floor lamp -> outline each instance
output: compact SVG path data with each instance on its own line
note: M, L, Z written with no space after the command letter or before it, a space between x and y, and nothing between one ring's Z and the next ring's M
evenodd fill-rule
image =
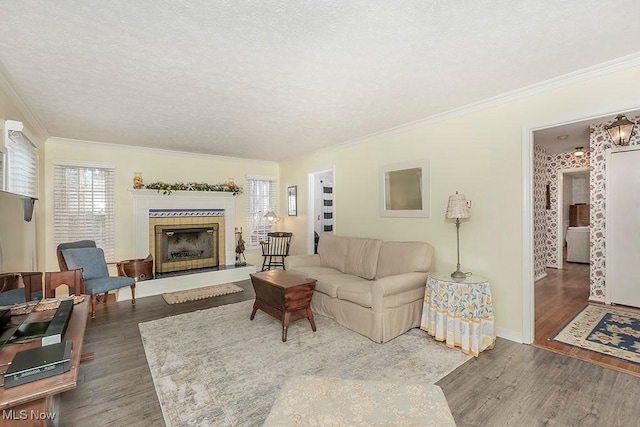
M460 225L460 219L470 218L470 213L465 196L457 192L453 195L449 196L446 214L446 219L455 219L457 235L457 270L451 274L452 279L461 280L467 277L470 274L460 271L459 231Z

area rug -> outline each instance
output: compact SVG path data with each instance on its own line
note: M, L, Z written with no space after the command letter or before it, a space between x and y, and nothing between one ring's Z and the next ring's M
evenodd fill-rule
M242 292L244 289L232 283L226 283L212 286L197 288L193 289L162 294L163 299L169 304L184 303L182 302L192 301L234 293Z
M632 311L608 306L588 305L579 313L552 338L552 340L630 361L636 363L640 363L640 315Z
M323 316L315 315L317 331L313 332L308 321L304 318L289 325L287 342L281 342L282 323L259 310L253 321L249 320L253 300L238 303L151 321L139 325L145 352L159 400L167 426L203 425L238 426L262 425L286 380L297 375L312 375L356 379L399 381L405 383L433 384L471 358L456 349L450 349L416 328L384 344L377 344Z

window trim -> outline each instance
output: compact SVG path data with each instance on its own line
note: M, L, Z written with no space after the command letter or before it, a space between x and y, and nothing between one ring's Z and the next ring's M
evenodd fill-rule
M54 188L53 197L54 241L56 245L63 243L59 239L68 240L85 239L94 240L105 251L105 257L107 262L116 262L116 222L115 218L116 214L116 180L115 165L107 163L67 161L55 160L52 162L54 167L53 172ZM95 236L87 235L82 235L77 238L65 237L64 234L69 232L68 227L64 230L58 230L59 215L66 213L57 208L56 188L59 188L58 181L59 173L65 174L64 169L80 169L93 170L98 169L110 172L109 182L111 188L107 188L104 193L108 198L106 204L107 221L105 225L104 234L105 243L101 244ZM65 206L65 211L69 208ZM61 232L63 236L58 235Z
M265 175L246 175L246 216L245 220L246 232L245 238L247 250L256 249L260 248L259 240L266 239L266 233L274 231L274 224L268 225L266 220L260 220L263 224L258 226L266 231L262 233L258 234L258 241L254 242L252 237L255 227L253 220L254 213L263 212L263 210L252 212L250 205L256 201L252 200L254 196L251 192L252 189L249 181L267 181L271 184L269 206L267 212L271 210L277 213L278 201L278 180L277 176Z

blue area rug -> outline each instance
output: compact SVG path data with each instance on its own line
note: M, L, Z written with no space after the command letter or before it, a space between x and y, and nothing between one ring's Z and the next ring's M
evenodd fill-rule
M552 339L556 341L612 356L636 363L640 363L640 312L608 306L588 305L560 330Z

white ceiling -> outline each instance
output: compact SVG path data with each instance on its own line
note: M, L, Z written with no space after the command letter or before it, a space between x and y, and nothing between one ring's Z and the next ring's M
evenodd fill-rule
M21 98L51 136L277 161L402 125L548 79L637 52L640 33L640 1L621 0L614 3L592 0L530 0L462 0L451 2L431 0L359 1L247 0L226 1L186 0L34 1L0 0L0 68Z
M553 155L573 151L578 147L582 147L588 151L590 144L590 125L605 124L609 124L614 121L617 114L613 115L590 119L545 129L534 132L534 144L543 147L548 155ZM623 112L629 120L636 121L640 111L627 111ZM567 137L560 139L559 137Z

